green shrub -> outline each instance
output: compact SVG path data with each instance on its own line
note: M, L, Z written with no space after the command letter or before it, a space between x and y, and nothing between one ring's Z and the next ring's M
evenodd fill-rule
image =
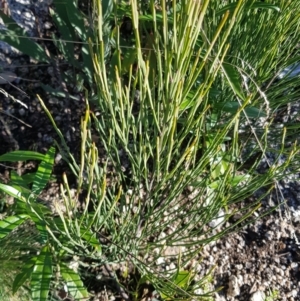
M276 109L294 101L296 79L285 78L275 83L276 73L297 60L299 53L297 46L299 19L292 16L299 14L300 6L295 2L276 1L272 2L239 1L235 2L213 0L195 1L150 1L142 5L134 1L94 1L90 20L77 7L76 2L71 1L66 5L54 0L55 8L51 13L63 39L54 38L56 45L70 65L80 72L77 79L86 89L87 110L81 124L81 160L77 163L57 125L40 97L41 103L60 138L57 147L78 179L75 197L71 195L66 176L61 189L65 212L57 205L55 215L42 205L34 202L50 178L54 152L51 148L46 156L25 152L8 154L0 159L11 161L11 155L18 156L18 161L32 156L43 161L33 179L32 189L24 188L27 184L22 177L15 177L9 185L0 185L2 190L16 199L16 210L0 223L2 233L6 235L26 220L31 220L39 234L39 254L28 259L14 282L14 291L30 279L32 300L47 300L49 291L54 291L54 283L65 284L73 298L86 297L88 293L82 282L81 270L92 264L97 267L115 262L132 262L142 279L151 283L164 299L208 299L209 293L197 294L206 285L205 281L190 286L194 271L186 271L187 264L200 253L203 246L223 236L240 225L253 221L253 212L259 208L261 199L242 207L241 203L262 187L276 186L278 180L299 167L296 144L285 145L286 130L275 132L282 140L282 147L277 151L269 141L268 136ZM25 42L12 40L19 30L14 24L9 29L12 34L8 41L25 53L29 42L33 48L30 55L41 61L48 60L38 44L33 45L28 37ZM267 161L266 152L274 152L277 160L262 173L256 171L260 156ZM178 258L177 268L172 271L163 271L157 263L161 258L168 261L168 257ZM62 40L81 41L81 61L74 60L75 45ZM238 211L242 217L234 225L225 223ZM283 154L287 159L281 166L277 161ZM79 268L72 270L69 265L74 261ZM76 206L79 199L84 203L82 207ZM263 118L268 121L268 126L263 127ZM240 128L245 128L246 136L240 133ZM181 283L181 273L188 277ZM120 293L127 294L120 284ZM89 104L93 105L94 113L89 108ZM60 271L55 279L55 270Z

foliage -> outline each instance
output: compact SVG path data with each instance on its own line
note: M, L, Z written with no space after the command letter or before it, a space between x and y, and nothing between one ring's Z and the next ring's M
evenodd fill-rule
M273 291L269 291L269 293L267 297L266 297L264 301L273 301L277 300L279 296L279 292L276 290L271 290Z
M69 65L69 69L73 71L61 72L59 66L59 58L54 54L27 35L26 31L19 26L12 18L0 11L0 15L7 28L0 29L0 39L8 43L23 53L28 55L39 63L44 62L52 64L57 73L61 76L60 81L72 85L76 85L77 91L82 91L84 86L88 86L92 93L93 77L93 66L90 47L92 47L93 35L91 24L88 23L88 17L83 14L78 8L77 1L74 0L65 2L54 0L53 3L55 9L50 8L50 14L60 34L60 39L53 34L53 42L57 50ZM61 97L73 97L60 87L54 88L45 83L41 85L45 91ZM75 76L76 81L72 80Z
M17 292L19 288L30 281L31 300L48 300L48 296L50 288L50 283L54 276L54 268L61 265L60 276L69 286L69 293L75 297L87 297L88 295L77 273L58 260L57 254L64 258L69 252L69 256L73 254L76 248L72 250L68 249L68 243L63 244L67 235L64 231L64 226L60 218L53 218L50 209L40 202L39 195L49 181L51 176L55 152L54 148L51 148L46 155L29 151L16 151L0 156L0 161L12 162L24 160L42 160L36 172L20 176L14 172L11 173L11 182L8 184L0 184L0 190L11 196L15 199L14 203L10 209L10 214L0 221L0 242L4 247L3 258L1 255L1 273L5 272L9 266L10 271L15 271L16 276L11 287L13 293ZM80 237L72 236L74 242L77 238L80 243L81 237L95 248L95 241L89 233L90 232L79 227ZM6 255L9 250L13 251L9 257ZM22 244L20 244L20 239L24 237ZM18 230L21 226L23 230ZM58 237L62 241L57 241Z
M259 188L275 185L278 180L299 167L297 155L298 144L285 145L286 131L276 131L276 138L280 137L283 147L277 151L268 138L274 116L279 108L295 100L297 78L285 77L276 83L278 72L300 60L297 45L299 34L299 4L295 1L221 1L215 0L193 1L147 1L141 4L136 1L94 1L90 16L83 14L75 1L64 3L54 0L54 9L50 12L62 38L52 37L55 45L73 69L80 92L86 86L87 110L81 122L81 139L80 162L76 161L65 139L43 101L39 99L60 139L57 147L77 179L76 194L72 195L65 174L61 191L64 208L56 204L54 212L39 202L39 195L49 181L53 165L54 149L50 149L46 155L26 151L9 153L0 157L2 161L26 160L33 159L42 161L36 173L22 176L12 172L10 184L0 184L0 189L16 199L10 214L0 224L2 240L28 220L38 233L39 253L27 258L13 284L14 292L29 280L33 300L46 300L55 285L55 272L60 271L57 283L67 285L70 294L77 299L89 296L82 280L81 267L97 267L114 262L130 261L138 270L142 279L152 283L163 299L206 299L209 293L198 294L192 284L193 272L186 268L206 244L223 236L236 227L253 221L253 213L260 205L260 198L253 202L246 202ZM49 62L57 59L52 55L47 55L38 43L34 42L11 20L4 16L4 20L8 25L9 35L0 30L0 37L37 60ZM182 259L174 271L164 272L157 262L166 262L171 256ZM226 221L238 211L243 215L234 225L227 226ZM263 174L256 171L260 157L269 164ZM267 152L275 153L275 162L271 167L266 156ZM208 276L197 284L197 289L205 287ZM70 85L70 76L66 73L63 79ZM285 156L285 164L278 164L280 156ZM70 269L71 261L81 268ZM59 92L44 86L47 91ZM21 43L20 34L25 41Z

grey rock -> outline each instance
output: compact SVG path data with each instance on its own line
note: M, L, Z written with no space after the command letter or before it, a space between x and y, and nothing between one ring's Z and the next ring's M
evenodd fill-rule
M239 295L240 293L240 287L238 282L238 278L235 276L233 275L229 277L228 287L227 292L227 297L235 297Z

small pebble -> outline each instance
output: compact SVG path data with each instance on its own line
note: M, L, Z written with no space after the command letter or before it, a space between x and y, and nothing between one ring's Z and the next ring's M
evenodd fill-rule
M238 278L236 276L232 275L229 278L227 293L227 296L230 297L234 297L239 295L240 293L240 288L238 282Z
M260 291L256 291L256 292L252 294L249 301L264 301L265 299L265 295L264 293Z
M24 116L26 112L24 108L20 108L19 111L18 111L20 116Z

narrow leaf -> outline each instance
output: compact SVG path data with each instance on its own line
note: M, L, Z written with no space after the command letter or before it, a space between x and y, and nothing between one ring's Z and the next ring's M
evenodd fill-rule
M238 185L239 184L243 181L245 181L249 179L250 177L250 175L249 174L245 174L243 175L239 175L234 177L230 179L230 182L233 187Z
M70 99L73 99L77 101L79 100L79 97L74 95L67 95L65 92L61 91L57 90L59 89L52 88L52 87L48 85L40 84L41 87L47 92L48 92L57 97L63 97L61 98L70 97Z
M51 176L53 166L54 162L55 152L55 148L51 147L48 151L44 158L44 159L40 164L34 178L33 186L32 187L32 191L37 195L41 194L40 193L44 188L47 184Z
M26 220L30 217L29 216L25 214L20 214L22 215L16 215L10 216L4 219L5 220L0 220L0 239L4 238L6 236L20 225Z
M9 162L14 162L30 160L43 160L45 159L45 155L37 152L29 151L23 151L20 150L16 151L10 152L0 156L0 162L6 161Z
M233 114L235 114L239 111L240 107L240 104L237 102L222 102L214 104L214 108L219 110ZM249 118L253 118L266 117L266 115L264 111L255 107L248 106L246 107L245 107L243 111Z
M254 107L247 107L243 110L246 115L250 118L256 118L265 117L267 116L265 112L258 108Z
M22 28L11 18L7 16L7 15L0 11L0 16L8 29L9 30L4 29L0 30L0 40L7 42L10 45L14 47L23 53L41 62L50 62L50 58L46 54L43 48L38 44L32 40L26 35L26 31Z
M49 289L50 287L50 283L52 275L52 257L48 246L44 246L41 251L41 252L37 257L32 273L31 277L31 281L32 301L44 301L48 300Z
M131 65L133 65L136 60L137 56L137 54L136 49L132 48L130 48L126 50L122 60L122 74L127 73L129 70Z
M67 13L70 24L72 25L75 30L79 35L80 38L84 41L85 38L87 37L88 30L85 25L82 12L80 12L74 0L70 0L67 7ZM86 43L88 41L86 40L85 40Z
M245 101L245 97L242 90L242 83L240 75L236 69L231 65L227 63L223 63L223 65L222 65L224 73L232 89L238 97Z
M35 174L36 173L30 173L22 175L22 179L25 184L26 184L25 186L26 188L26 185L33 183L34 178Z
M59 32L61 36L61 40L58 40L54 39L58 45L58 43L60 44L60 48L66 58L68 58L68 62L72 63L72 65L75 65L76 61L74 59L74 43L71 41L74 41L74 37L70 31L68 26L69 24L65 22L65 20L61 18L60 14L50 8L50 13L54 21L58 28ZM61 5L58 5L59 9L60 7L59 13L60 12L64 15L61 11ZM65 3L64 5L63 4L65 10Z
M10 184L15 186L16 185L20 187L24 187L24 188L28 189L28 187L26 181L24 181L23 177L18 175L16 171L12 170L10 174Z
M40 234L39 241L42 244L47 243L48 239L47 223L43 220L45 219L41 219L36 216L32 216L31 218ZM43 218L43 215L44 217L42 210L38 207L40 206L34 206L35 204L31 207L34 208L37 213Z
M101 251L101 246L98 239L96 238L94 233L92 233L89 231L87 232L86 230L80 229L81 234L83 239L85 239L91 246L95 248L95 249L99 254Z
M78 300L89 297L89 295L81 280L79 275L73 270L69 268L65 265L61 265L60 268L61 274L66 283L69 293L72 295L74 299Z
M260 2L256 2L254 3L249 5L249 4L245 6L245 10L254 9L262 9L273 10L279 12L280 12L280 7L279 7L276 5ZM217 11L216 15L220 15L226 12L227 11L233 12L236 8L237 4L237 2L236 2L229 4L224 6L224 7Z
M260 2L256 2L250 5L247 5L246 8L251 9L260 9L273 10L279 12L280 12L280 7L276 5L267 3Z
M3 184L0 183L0 191L2 191L11 196L23 202L27 201L26 200L22 194L21 191L16 188L9 185Z
M37 257L32 257L31 259L26 262L22 268L21 273L18 274L15 278L13 283L12 288L13 293L16 293L21 286L28 280L30 280L34 265L37 259Z
M175 284L181 288L183 288L187 287L190 282L192 275L192 273L191 272L182 270L177 273L176 274L174 278L173 276L173 280L174 284Z
M85 26L85 21L86 21L82 12L78 9L76 4L75 1L70 0L68 3L68 7L67 12L69 20L69 21L75 30L78 34L80 39L84 42L81 46L82 53L82 57L84 62L84 67L83 69L87 77L90 84L92 84L93 80L93 70L94 70L92 58L90 54L89 45L88 46L89 39L93 39L93 36L91 28L87 26Z
M106 20L112 12L113 10L113 0L102 0L102 6L103 16L103 20L106 21Z

